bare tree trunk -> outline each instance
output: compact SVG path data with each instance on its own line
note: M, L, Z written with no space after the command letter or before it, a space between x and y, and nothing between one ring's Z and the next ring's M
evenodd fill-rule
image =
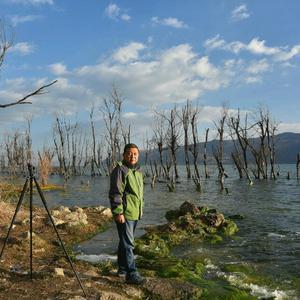
M106 128L106 133L105 137L107 141L109 147L107 160L109 173L112 171L121 155L120 151L120 147L122 128L121 117L122 105L123 101L120 96L116 88L113 87L111 94L109 98L103 98L103 106L101 109ZM129 128L128 139L130 139L130 130Z
M160 114L156 113L155 116L153 130L153 137L154 143L157 147L159 154L159 161L161 166L163 170L163 176L168 178L168 173L163 160L163 153L164 143L166 142L166 138L165 119Z
M187 178L190 179L191 177L191 171L189 157L189 136L188 132L189 132L190 119L191 115L190 103L187 99L186 105L182 108L181 113L180 115L179 113L179 117L183 126L184 134L184 150L185 162Z
M218 137L219 141L217 150L213 150L215 159L217 163L219 174L218 176L220 185L220 189L221 191L225 190L225 177L227 177L223 165L224 145L224 131L225 123L227 116L228 110L224 105L221 113L221 117L218 124L215 123L218 133Z
M96 143L95 130L93 118L94 112L94 106L92 106L90 112L90 121L92 133L92 150L91 167L91 176L94 176L99 173L98 171L100 167L98 164L96 156ZM97 172L96 173L95 168L97 168Z
M241 158L240 160L239 153L237 152L233 152L232 151L231 156L235 165L237 169L239 174L239 178L241 179L243 178L242 165Z
M207 128L206 131L205 139L204 148L204 164L205 178L209 178L210 177L209 175L207 163L207 146L208 138L209 128Z
M192 133L193 144L190 150L193 156L194 174L195 177L200 180L200 175L198 167L198 153L199 155L198 144L199 144L198 137L197 127L198 121L199 111L200 113L199 107L195 107L197 108L193 108L191 112L191 117L190 121L191 125Z
M299 180L300 174L300 153L298 153L297 156L296 171L297 169L297 180Z

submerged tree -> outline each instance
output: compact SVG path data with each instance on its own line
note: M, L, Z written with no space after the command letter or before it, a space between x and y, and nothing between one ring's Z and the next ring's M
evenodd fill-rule
M197 131L198 122L198 118L200 113L200 109L197 105L196 107L191 108L191 112L190 123L191 127L193 144L191 145L190 150L192 154L193 158L194 173L193 178L194 182L196 185L196 189L201 192L201 185L200 174L198 166L199 145L198 130Z
M191 172L189 154L189 130L191 115L191 104L189 100L188 99L186 103L182 108L180 114L179 112L179 117L181 121L183 127L184 137L184 154L186 170L187 178L191 178Z
M220 189L221 191L226 190L225 187L225 177L226 179L227 175L225 172L223 161L224 157L224 135L225 131L226 119L228 114L228 110L224 105L221 112L221 116L217 124L216 122L215 124L218 134L218 145L216 149L213 149L213 155L216 161L219 173L218 174L219 181L220 185Z
M229 130L229 134L233 142L235 150L232 153L232 158L239 172L240 178L243 178L243 172L246 176L250 185L254 184L249 174L248 165L248 150L249 146L248 129L248 117L246 113L243 126L241 119L240 110L238 110L237 115L231 115L228 119L227 123Z

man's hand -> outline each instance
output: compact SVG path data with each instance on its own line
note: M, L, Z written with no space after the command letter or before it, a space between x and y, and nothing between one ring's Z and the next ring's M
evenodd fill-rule
M123 214L118 214L120 215L116 215L114 218L117 223L121 223L121 224L125 223L125 218Z

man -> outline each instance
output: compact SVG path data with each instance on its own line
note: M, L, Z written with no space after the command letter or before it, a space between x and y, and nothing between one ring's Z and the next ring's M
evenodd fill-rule
M126 274L126 283L141 284L146 280L138 273L135 263L133 249L134 251L134 233L138 220L142 217L143 201L143 176L138 167L139 151L138 147L134 144L128 144L124 147L123 160L117 163L117 165L112 172L110 180L110 185L109 196L111 205L111 209L116 223L119 237L118 254L118 275Z

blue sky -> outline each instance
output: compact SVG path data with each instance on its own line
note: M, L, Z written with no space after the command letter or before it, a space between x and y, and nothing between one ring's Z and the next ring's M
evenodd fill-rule
M132 129L134 137L139 140L145 132L151 135L153 109L169 108L188 99L203 106L200 121L205 127L212 125L225 101L232 110L241 109L247 111L255 110L261 104L268 106L273 116L280 122L280 131L300 132L299 105L300 87L299 83L300 49L299 21L300 0L253 0L249 1L221 0L152 1L142 0L115 1L93 0L0 0L0 18L14 31L14 45L10 50L0 71L0 103L5 103L19 98L41 84L58 78L58 83L50 89L48 94L32 99L33 105L24 105L0 111L0 132L24 126L24 119L29 113L33 118L32 131L35 139L41 142L49 136L55 115L63 113L72 118L76 116L82 122L88 122L88 112L93 102L97 108L101 105L103 97L107 96L113 84L118 87L124 98L124 119L134 125ZM100 112L98 118L101 123Z

